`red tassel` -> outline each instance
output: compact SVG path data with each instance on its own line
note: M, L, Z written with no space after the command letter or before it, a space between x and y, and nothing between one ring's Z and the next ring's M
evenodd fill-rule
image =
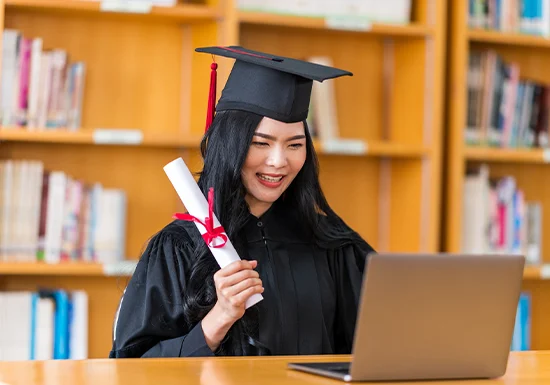
M216 90L217 78L217 73L216 71L218 66L217 63L211 63L211 72L210 87L208 103L207 117L205 131L206 132L212 123L214 117L215 109Z

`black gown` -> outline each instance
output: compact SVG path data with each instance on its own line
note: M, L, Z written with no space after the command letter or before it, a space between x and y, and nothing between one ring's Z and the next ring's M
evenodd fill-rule
M374 250L365 242L351 242L332 248L321 248L312 243L301 228L299 218L274 204L260 219L250 214L244 230L248 251L241 258L258 260L257 268L264 287L263 300L257 304L259 324L258 339L274 355L350 354L351 350L363 273L367 254ZM202 240L194 223L175 220L153 237L141 258L122 298L115 326L113 345L109 357L114 358L141 357L182 357L215 355L206 343L200 322L187 328L180 299L191 264L195 240Z

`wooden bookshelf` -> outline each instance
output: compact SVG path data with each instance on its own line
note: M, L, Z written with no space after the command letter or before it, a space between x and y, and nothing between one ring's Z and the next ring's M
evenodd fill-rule
M329 202L339 215L379 251L438 251L440 242L440 218L445 52L447 1L414 0L411 25L388 25L374 24L366 29L351 30L329 27L324 19L242 12L236 9L235 0L209 0L201 4L181 4L175 7L155 7L148 13L102 12L98 3L72 0L0 0L0 20L5 28L15 28L30 36L42 36L46 48L57 47L67 50L73 59L84 61L88 67L81 128L77 131L59 130L46 131L11 128L0 129L0 159L40 159L48 169L58 169L83 180L123 189L128 193L128 221L126 247L129 260L136 261L151 236L170 221L173 212L182 210L181 203L161 167L177 157L183 157L193 171L200 171L199 143L204 127L212 56L193 52L197 46L239 44L251 49L300 58L316 55L330 55L335 66L352 71L355 76L335 81L337 113L341 141L353 141L352 147L332 142L314 141L321 163L321 182ZM87 290L90 303L89 357L94 358L106 357L110 349L112 325L117 306L129 273L97 264L55 264L0 262L0 290L28 290L44 286ZM234 61L219 57L218 92L222 89ZM93 130L103 127L118 131L113 143L96 141ZM136 131L144 136L138 141L122 134Z
M519 47L548 48L550 48L550 40L546 37L510 32L505 32L480 29L471 29L466 33L470 42L486 43L502 45L511 45Z
M335 29L333 30L343 29L343 27L332 26L326 18L318 17L297 16L247 11L240 11L238 14L238 19L241 25L268 25L276 27L292 27L310 29ZM363 29L358 27L356 29L346 30L349 33L363 33L376 35L395 36L403 36L409 38L416 36L424 38L434 33L434 28L424 24L410 23L412 24L406 25L365 24Z
M79 276L102 277L114 277L131 276L135 268L137 261L133 260L129 260L121 263L106 264L89 262L69 262L52 264L36 262L4 262L0 263L0 275L29 276L65 276L74 277Z
M420 158L429 156L431 150L429 146L403 143L393 143L390 141L379 141L351 140L352 143L342 142L337 139L325 141L314 139L314 145L318 153L326 156L333 155L366 156L364 157L385 157L408 158Z
M526 266L524 274L524 289L530 293L532 298L531 329L531 349L550 349L550 332L547 327L550 316L550 287L548 279L548 270L550 243L545 242L544 234L550 225L550 218L547 214L550 203L550 168L547 164L550 160L550 154L548 150L537 148L499 148L465 144L465 131L467 124L468 92L468 63L470 55L473 51L492 49L506 62L518 62L520 69L520 79L549 83L550 75L547 65L550 41L543 37L511 32L468 28L468 8L462 3L453 3L449 10L448 61L447 69L448 87L446 128L448 126L444 175L445 179L442 246L445 252L460 252L462 247L463 211L463 186L467 169L484 164L488 165L491 180L510 175L514 177L518 188L524 192L525 199L529 201L538 201L542 203L542 261L540 266Z
M0 142L17 142L48 143L56 143L72 145L78 144L99 145L121 145L155 147L184 148L198 148L201 138L198 136L186 136L175 133L142 133L138 131L112 130L107 131L80 129L77 131L71 131L63 129L47 130L31 130L16 128L0 128Z
M490 162L513 163L533 163L537 164L548 163L550 162L550 153L547 149L533 148L520 149L506 148L499 148L477 147L465 147L464 152L465 159L471 161Z
M528 281L547 280L550 278L550 265L546 264L545 265L535 266L526 266L524 269L524 279Z
M144 16L149 19L156 19L161 18L167 20L173 20L178 22L191 23L197 23L215 20L222 16L219 7L205 5L193 4L179 4L173 7L152 6L150 10L142 14L139 12L130 13L119 10L108 11L101 8L101 2L74 0L3 0L7 11L30 10L42 12L71 13L78 13L97 14L104 13L110 15L115 14L119 16L134 17Z

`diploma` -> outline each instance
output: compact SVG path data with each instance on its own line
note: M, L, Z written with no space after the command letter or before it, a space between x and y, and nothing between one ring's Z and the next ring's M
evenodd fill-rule
M178 158L164 166L164 170L189 214L183 214L184 219L193 221L217 262L220 267L223 268L233 262L240 260L239 256L213 211L213 189L210 189L208 203L188 168L182 158ZM262 294L253 294L246 302L247 309L263 299Z

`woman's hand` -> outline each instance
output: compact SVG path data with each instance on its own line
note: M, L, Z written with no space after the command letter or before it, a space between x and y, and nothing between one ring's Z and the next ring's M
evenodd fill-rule
M213 352L215 351L233 324L245 314L245 304L248 298L254 294L262 293L264 289L258 273L254 269L257 265L257 261L240 260L236 261L221 269L214 274L214 280L216 288L217 298L216 304L204 318L202 322L202 328L207 343Z

